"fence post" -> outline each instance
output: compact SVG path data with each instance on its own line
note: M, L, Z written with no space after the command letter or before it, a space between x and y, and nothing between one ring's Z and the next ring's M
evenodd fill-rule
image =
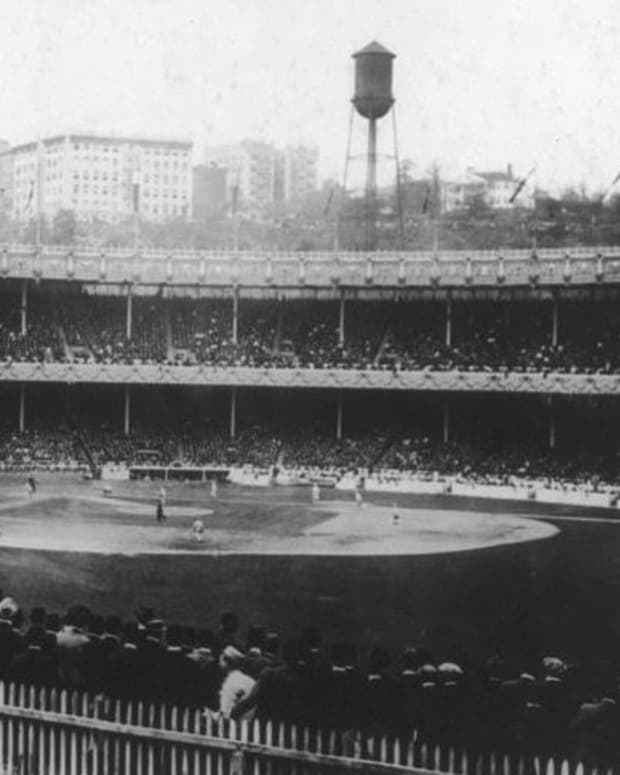
M10 772L13 770L14 764L14 723L11 717L9 717L7 728L7 766ZM8 705L15 705L14 686L11 682L8 686Z
M183 775L187 775L189 766L189 758L188 753L187 746L183 746L182 751L181 764L181 768ZM182 725L183 731L187 733L190 731L189 718L189 709L185 708L183 712L183 721Z
M245 775L245 760L244 751L240 746L232 753L230 763L230 775Z
M68 731L70 743L69 748L70 768L68 771L72 775L78 775L77 752L77 734L76 729L72 728ZM72 693L72 704L71 711L74 712L75 708L74 702L73 702L75 693Z

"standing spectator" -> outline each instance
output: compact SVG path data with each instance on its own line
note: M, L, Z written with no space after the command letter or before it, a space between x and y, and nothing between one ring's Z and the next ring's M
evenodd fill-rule
M7 597L0 602L0 678L4 678L9 665L15 656L25 650L26 646L25 640L22 634L13 627L13 619L17 614L19 609L13 598Z
M250 693L236 705L231 714L232 718L240 718L254 707L260 719L297 723L303 717L302 703L305 674L305 665L301 659L301 643L295 640L289 640L284 645L284 662L263 669Z
M25 685L52 686L56 684L58 679L58 673L56 660L46 652L46 632L41 628L32 628L26 639L27 649L16 654L9 664L6 673L6 680Z
M68 610L64 623L56 636L59 670L60 678L63 684L71 688L82 689L86 687L86 678L84 666L84 652L89 640L86 630L90 617L90 611L85 606L76 606Z
M237 634L239 626L239 620L236 614L229 612L224 612L220 619L220 625L215 635L215 648L218 656L229 645L233 647L239 651L241 648L237 640Z
M250 694L256 681L241 670L243 653L231 645L225 647L220 656L219 662L224 678L220 691L220 710L225 718L230 718L236 706ZM250 709L238 718L250 720L254 717L254 710Z

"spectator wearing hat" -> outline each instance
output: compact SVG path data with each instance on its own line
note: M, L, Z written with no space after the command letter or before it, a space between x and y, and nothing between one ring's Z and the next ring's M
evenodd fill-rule
M541 679L538 684L538 701L542 707L541 718L541 738L546 750L550 753L560 752L564 747L566 733L570 721L576 714L579 704L575 696L568 666L563 660L555 656L548 656L543 658Z
M84 663L85 646L90 642L86 632L90 619L90 610L84 606L79 605L73 607L68 610L62 625L56 636L59 671L61 681L64 685L72 688L81 689L86 688L86 679Z
M46 634L43 628L35 628L30 630L26 640L26 649L16 654L9 664L6 673L6 680L25 685L46 686L55 686L58 680L57 661L45 651L46 643Z
M164 641L165 628L163 620L153 617L146 622L142 637L139 643L139 653L144 665L145 673L145 691L148 698L155 701L163 700L165 696L165 689L162 678L162 670L165 650Z
M569 733L575 760L587 765L605 770L616 766L618 751L618 730L620 722L620 712L616 698L608 693L589 702L581 704L569 726Z
M274 631L269 631L264 635L263 652L263 656L267 664L267 666L272 667L282 666L284 663L280 655L280 637L278 633Z
M196 705L199 692L199 670L195 662L189 659L183 648L183 630L179 625L172 624L167 627L166 646L161 659L161 681L166 701L179 706L187 707Z
M197 667L197 702L199 706L203 706L215 711L219 709L219 691L221 683L221 674L218 662L213 651L213 632L206 630L197 633L195 648L187 656Z
M97 615L93 615L90 619L87 630L88 642L84 647L83 658L84 670L88 687L90 691L97 692L101 691L103 686L106 654L106 646L103 640L103 634L105 630L105 620L103 616Z
M26 634L26 639L29 639L30 635L36 630L41 630L44 634L44 640L43 651L56 660L56 632L49 630L47 625L48 621L47 613L45 607L35 607L31 610L30 619L30 626Z
M4 678L9 665L15 656L25 650L26 644L24 636L13 627L13 619L19 609L13 598L4 598L0 603L0 678Z
M105 657L103 674L104 678L105 692L111 696L123 699L141 699L147 692L145 663L138 647L140 635L136 623L130 622L124 625L122 629L122 639L117 640Z
M332 664L328 691L328 695L325 699L324 713L328 726L344 731L352 729L357 726L360 692L360 677L357 667L357 657L355 645L351 643L336 643L332 648L331 658Z
M326 697L329 696L332 674L332 664L322 650L322 635L320 629L310 625L302 631L301 640L302 660L305 666L304 695L304 711L307 722L311 724L320 724L324 715Z
M302 703L305 677L305 665L302 659L301 642L292 639L285 642L283 652L284 660L263 669L249 695L238 703L231 713L232 718L240 718L252 708L256 708L256 714L260 719L297 723L304 718Z
M384 646L375 646L370 653L368 670L360 684L359 713L359 721L360 727L368 736L381 736L393 729L400 709L397 701L395 680L389 671L391 660L389 652Z
M233 646L228 644L222 651L219 658L219 664L223 677L223 681L220 690L220 696L219 709L225 718L230 718L235 707L250 694L255 684L255 680L242 671L243 653ZM250 721L254 716L254 709L252 708L238 718Z
M418 729L419 723L421 702L420 691L420 682L417 670L420 665L420 661L416 647L410 646L404 649L400 658L401 668L396 678L395 685L395 700L399 706L397 717L397 724L398 734L404 739L408 739L414 729Z
M243 669L248 675L257 680L263 670L271 664L271 660L264 654L266 635L266 630L262 625L250 625L247 638Z
M220 619L219 627L216 633L214 642L216 654L219 655L229 645L240 651L241 647L238 642L237 638L237 634L239 627L239 620L236 614L229 612L224 612Z

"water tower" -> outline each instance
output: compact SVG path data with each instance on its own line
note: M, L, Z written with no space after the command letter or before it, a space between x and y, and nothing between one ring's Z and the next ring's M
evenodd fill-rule
M389 112L394 102L392 94L392 75L394 54L377 42L374 41L352 55L355 62L355 92L351 102L359 115L368 121L367 165L366 184L366 248L371 250L376 248L376 218L377 160L377 122ZM397 181L398 179L398 160L396 156L396 132L394 123L394 148L397 165Z

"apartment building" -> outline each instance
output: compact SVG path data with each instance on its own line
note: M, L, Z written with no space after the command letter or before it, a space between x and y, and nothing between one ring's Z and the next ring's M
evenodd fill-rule
M318 148L299 145L289 145L282 151L283 163L283 191L284 201L290 202L299 199L308 193L317 189L318 181Z
M205 150L205 166L226 170L226 200L230 208L242 213L247 217L259 220L266 216L274 204L290 201L317 188L318 149L291 145L282 150L278 150L270 144L258 141L246 140L237 144L209 147Z
M18 220L27 220L39 211L51 220L60 209L73 210L78 219L116 221L132 216L136 212L146 220L159 221L190 217L192 205L191 140L126 137L89 133L77 133L55 136L13 147L9 153L12 160L12 216Z

